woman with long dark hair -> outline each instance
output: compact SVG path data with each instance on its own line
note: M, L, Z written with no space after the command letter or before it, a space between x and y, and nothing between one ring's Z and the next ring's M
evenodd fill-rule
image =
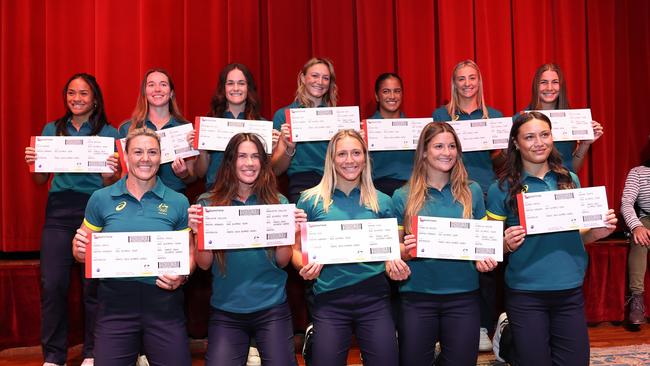
M49 191L45 222L42 234L41 251L41 342L46 366L65 364L67 357L68 309L67 305L71 266L75 262L69 247L76 230L82 222L87 201L93 192L116 181L119 177L115 173L118 169L118 162L116 156L109 156L106 164L112 168L113 173L54 173ZM56 120L45 125L41 135L46 136L100 136L118 138L117 129L109 125L105 112L102 92L94 76L84 73L80 73L72 76L65 84L62 95L66 113ZM83 279L83 293L85 313L85 325L83 354L84 359L83 366L92 365L93 358L94 338L93 332L97 306L96 281ZM33 164L37 156L33 147L25 147L25 159L28 164ZM33 173L32 177L38 185L48 182L50 173Z
M540 66L536 71L532 83L531 100L526 110L543 110L566 109L570 108L565 78L559 66L553 63L549 63ZM555 146L559 153L564 165L571 171L578 172L582 166L586 155L592 143L601 137L604 132L603 126L596 121L592 121L592 126L594 133L594 139L581 141L564 141L556 142Z
M206 358L206 365L245 365L249 349L249 342L254 336L263 365L296 365L290 309L287 300L285 285L288 274L282 269L290 262L292 255L292 246L280 246L273 248L260 248L199 251L196 257L197 263L204 271L211 268L213 276L212 283L211 311ZM203 216L196 214L201 206L235 206L288 203L287 199L278 192L269 159L260 138L250 133L240 133L232 137L226 148L212 189L199 198L199 204L189 207L190 227L196 232ZM295 216L298 231L300 222L305 222L305 213L298 209Z
M505 164L498 181L491 186L488 193L488 216L492 219L505 221L504 242L504 252L510 253L505 275L505 288L506 310L513 339L517 364L526 365L589 365L589 344L582 288L588 257L583 245L608 236L615 228L617 220L613 210L609 210L605 219L606 227L529 235L519 223L516 195L522 192L536 192L576 188L580 187L578 177L563 166L559 153L554 146L550 120L543 113L532 112L519 115L514 122L510 134Z

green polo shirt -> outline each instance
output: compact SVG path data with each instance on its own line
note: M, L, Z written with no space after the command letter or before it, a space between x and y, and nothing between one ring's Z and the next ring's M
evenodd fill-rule
M579 231L572 231L527 235L519 248L509 255L509 261L505 275L506 283L511 289L533 291L543 291L573 289L582 285L588 259ZM489 218L505 221L505 227L519 225L519 219L508 205L508 187L506 183L501 189L496 181L489 189L487 203ZM523 172L522 183L527 192L538 192L549 191L558 189L556 173L549 171L542 180ZM579 182L578 177L573 173L569 173L578 188Z
M108 232L174 231L188 229L188 214L189 202L185 196L168 188L158 178L153 189L145 193L139 201L128 192L126 185L126 176L112 185L101 189L92 194L86 207L84 223L90 230ZM126 280L136 280L154 285L157 277L137 277Z
M294 155L288 168L287 174L289 177L297 173L302 173L313 172L322 176L327 147L329 141L317 141L313 142L298 142L296 145L296 150ZM301 108L305 108L295 100L293 103L276 111L273 118L273 125L276 130L281 130L281 125L286 123L285 111L288 109ZM325 107L325 105L321 105L318 107Z
M568 170L574 172L573 161L573 153L577 145L576 141L560 141L558 142L554 142L555 147L561 155L562 163Z
M161 164L159 168L158 175L166 186L176 191L183 191L186 189L186 185L174 172L171 165L171 161L170 163ZM128 134L128 131L132 123L131 121L127 121L119 127L119 134L120 138L126 138ZM163 129L180 126L181 124L186 123L177 120L173 117L161 128ZM147 128L157 131L156 127L148 118L145 123Z
M479 183L482 190L485 194L490 186L496 178L493 168L490 149L485 151L462 152L463 162L468 173L469 178ZM480 108L468 114L461 112L452 120L458 120L463 121L468 120L483 119L483 112ZM435 122L452 121L447 111L446 106L441 106L433 112L433 118ZM503 117L502 112L487 106L488 118L496 118Z
M478 274L474 261L420 258L415 258L407 262L411 270L411 274L408 279L400 283L400 292L413 292L433 294L448 294L468 292L473 291L479 288ZM463 206L453 198L450 184L446 184L441 191L434 188L428 188L426 201L417 215L424 216L454 218L463 218ZM472 219L485 219L486 216L482 190L476 182L471 182L469 187L472 195ZM395 191L392 198L396 217L399 224L403 226L403 222L409 190L406 186Z
M413 169L414 159L414 150L405 150L403 151L371 151L370 154L372 161L373 175L373 179L390 178L405 181L409 179ZM383 118L378 110L368 119L383 119ZM399 113L401 118L405 117L403 113Z
M389 218L394 217L392 203L390 197L377 190L379 212L376 213L360 204L360 190L356 188L351 191L349 196L336 188L332 195L332 202L327 213L324 209L321 199L315 206L313 198L306 200L303 192L296 206L306 212L308 221L325 221L366 219ZM361 263L332 264L324 265L314 285L314 293L319 294L353 285L381 273L385 270L385 262L365 262Z
M54 193L69 190L90 195L95 191L103 187L103 181L100 173L54 173L49 192ZM66 130L69 136L90 136L92 128L87 121L83 123L78 132L70 120L66 124ZM109 125L104 125L97 136L106 137L118 138L118 133L116 129ZM41 134L43 136L56 136L56 129L55 122L49 122L44 127Z
M275 258L275 250L271 248L251 248L249 249L236 249L224 250L226 274L221 272L217 263L213 263L211 268L212 274L212 293L210 303L212 307L228 312L239 313L249 313L268 309L286 302L286 293L285 286L287 278L287 272L277 266ZM231 206L255 205L259 204L255 195L251 195L245 202L235 200L231 201ZM207 194L203 194L197 202L203 206L210 206ZM280 194L280 204L287 204L288 200Z

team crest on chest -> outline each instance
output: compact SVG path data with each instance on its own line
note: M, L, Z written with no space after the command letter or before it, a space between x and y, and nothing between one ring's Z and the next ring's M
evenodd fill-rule
M164 203L160 203L158 206L158 213L161 214L166 215L168 210L168 205Z

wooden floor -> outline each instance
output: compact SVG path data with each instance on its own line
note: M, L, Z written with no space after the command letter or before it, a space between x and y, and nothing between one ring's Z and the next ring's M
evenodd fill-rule
M592 347L609 347L642 344L650 344L650 323L636 328L625 327L619 324L602 323L602 324L590 327L589 332ZM40 347L34 347L17 348L4 350L0 352L0 366L42 366L42 361ZM193 365L203 365L206 341L202 340L194 340L191 347L192 351ZM81 362L81 345L70 348L68 366L78 366ZM347 363L360 364L359 355L359 350L355 348L350 351ZM301 357L297 355L300 366L304 365Z

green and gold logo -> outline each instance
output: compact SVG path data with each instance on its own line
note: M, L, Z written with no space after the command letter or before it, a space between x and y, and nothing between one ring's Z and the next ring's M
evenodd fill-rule
M164 203L160 203L158 207L159 213L162 214L167 214L168 209L168 205Z
M119 203L115 208L115 210L119 212L119 211L123 210L126 206L126 201L123 201Z
M527 186L529 185L523 185L522 188L521 192L523 193L527 193L529 187Z

